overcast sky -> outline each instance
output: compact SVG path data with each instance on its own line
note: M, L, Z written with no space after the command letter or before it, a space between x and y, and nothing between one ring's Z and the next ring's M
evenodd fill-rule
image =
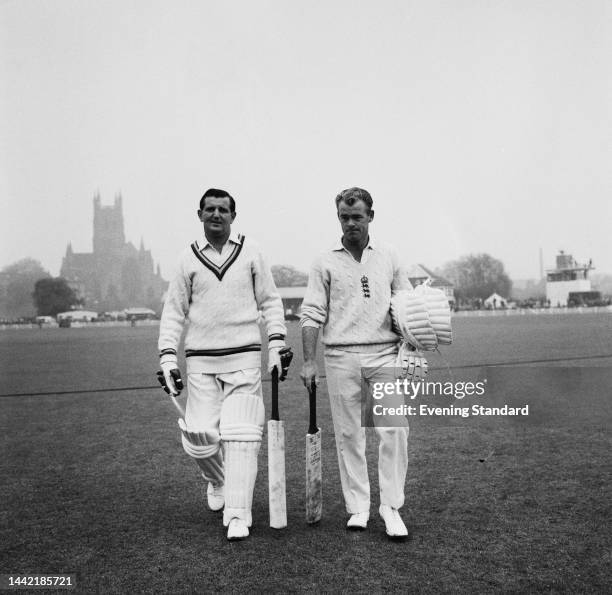
M36 258L56 276L69 240L77 252L91 252L93 197L99 190L104 204L111 204L117 191L123 194L126 237L137 246L142 237L167 278L179 251L202 232L196 214L198 200L208 186L226 188L238 200L235 228L259 240L272 262L307 269L315 254L340 236L333 199L340 190L357 184L373 193L375 213L371 234L395 243L408 264L420 262L434 268L468 253L487 252L502 260L512 278L539 277L539 249L548 268L561 248L583 261L592 258L598 272L612 272L612 4L609 0L301 1L183 2L56 0L0 0L0 247L0 268L26 256Z

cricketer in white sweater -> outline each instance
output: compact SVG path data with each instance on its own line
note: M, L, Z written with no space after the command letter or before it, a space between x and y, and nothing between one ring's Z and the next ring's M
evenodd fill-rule
M406 270L401 266L394 250L386 244L370 240L362 252L361 260L357 261L341 242L318 257L312 267L302 309L301 326L323 328L322 337L327 383L332 414L342 488L347 512L352 515L346 527L364 529L368 523L370 506L370 488L366 458L366 434L362 422L362 376L374 382L381 378L389 379L384 369L394 365L400 339L391 328L390 303L392 294L403 289L412 289ZM407 453L408 422L398 427L384 427L375 425L374 429L380 441L378 467L381 507L395 515L404 502L404 486L408 462ZM396 535L405 535L406 528L399 517L394 521L398 527ZM396 530L387 525L387 534L392 535Z
M220 254L204 239L195 242L181 254L177 272L170 283L160 322L159 348L161 357L176 357L178 347L185 321L187 325L185 337L185 351L188 373L217 373L261 366L261 338L259 324L260 310L264 319L270 347L283 347L286 331L282 301L276 288L269 268L257 244L233 231Z
M361 262L357 262L339 240L333 248L320 254L312 265L307 289L302 307L301 323L303 327L323 327L322 342L326 348L337 348L347 351L370 352L380 351L399 342L399 336L393 331L389 308L392 294L399 290L412 288L405 269L400 264L394 249L386 243L370 240L362 255Z

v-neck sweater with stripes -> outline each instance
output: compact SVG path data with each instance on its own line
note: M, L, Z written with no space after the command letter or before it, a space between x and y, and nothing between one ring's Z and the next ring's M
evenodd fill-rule
M170 282L160 322L159 348L162 361L176 361L176 356L183 329L186 322L185 347L188 373L220 373L261 366L261 337L259 323L261 310L269 341L268 346L283 347L286 331L282 301L274 283L271 272L257 244L243 236L237 236L237 240L224 263L213 262L199 243L195 242L181 253L176 273Z
M301 326L323 327L322 342L326 348L337 348L352 351L379 351L401 339L392 329L390 310L391 297L396 291L412 288L406 268L401 265L393 248L384 242L370 242L363 252L360 263L339 243L335 247L320 254L313 264L309 276L308 285L302 307Z

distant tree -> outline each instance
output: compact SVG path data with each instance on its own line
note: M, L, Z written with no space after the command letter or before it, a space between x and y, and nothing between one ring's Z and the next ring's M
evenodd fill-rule
M54 316L61 312L70 310L73 305L79 305L80 301L77 295L69 285L65 279L58 277L41 279L36 282L33 297L37 309L38 315Z
M595 290L599 290L603 296L612 296L612 275L608 274L599 274L595 275L592 275L591 279L593 288Z
M455 294L458 300L485 299L495 292L508 299L512 288L512 283L505 271L503 263L488 254L483 253L474 255L467 255L455 261L447 263L443 268L443 275L453 282L455 286Z
M273 265L271 269L274 280L277 287L307 286L308 278L307 273L302 272L289 265Z
M28 317L34 316L36 311L32 295L36 281L42 278L50 278L49 272L43 268L39 261L29 258L25 258L3 268L0 272L0 315L11 318Z
M512 298L519 300L530 300L528 299L543 300L546 296L546 280L535 280L531 279L526 281L524 287L517 287L515 282L512 292Z

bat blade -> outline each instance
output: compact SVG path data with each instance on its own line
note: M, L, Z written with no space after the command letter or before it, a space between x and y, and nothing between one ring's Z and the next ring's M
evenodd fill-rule
M278 529L286 528L287 524L286 499L285 454L285 441L284 422L280 420L278 404L279 371L275 366L272 371L272 407L271 418L268 422L268 465L269 487L269 507L270 527Z
M276 420L269 420L267 428L268 430L268 465L269 487L269 505L270 527L280 529L285 528L287 524L286 497L285 460L285 439L284 422Z
M310 524L316 523L321 520L322 512L322 479L321 456L321 431L316 422L316 384L313 380L309 390L309 426L306 438L306 521Z
M321 454L321 432L319 428L315 434L306 434L306 522L310 524L316 523L321 520L322 512L322 477Z

